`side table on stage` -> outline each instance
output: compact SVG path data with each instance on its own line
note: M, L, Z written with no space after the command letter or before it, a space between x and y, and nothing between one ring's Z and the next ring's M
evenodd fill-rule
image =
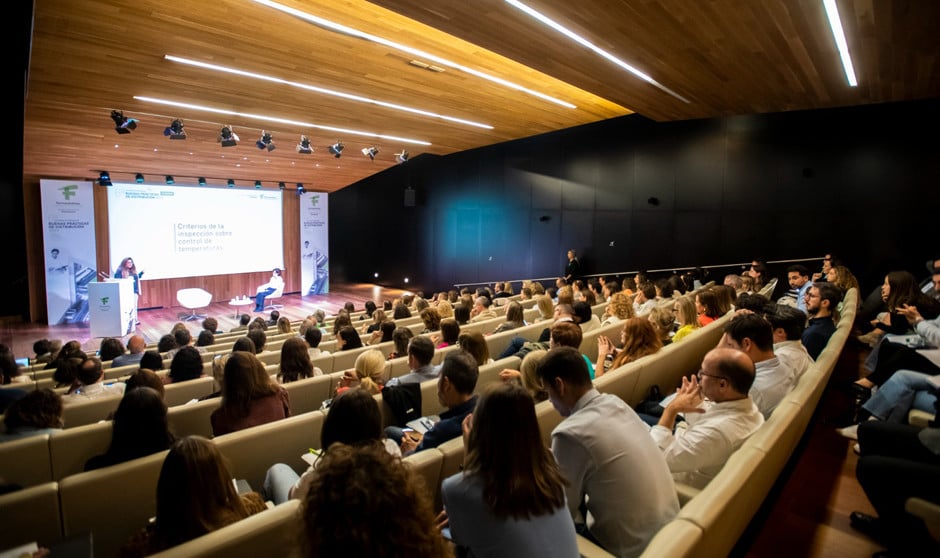
M239 307L255 303L254 299L246 297L244 298L234 298L229 301L229 306L234 306L236 310L235 319L238 320L240 315Z

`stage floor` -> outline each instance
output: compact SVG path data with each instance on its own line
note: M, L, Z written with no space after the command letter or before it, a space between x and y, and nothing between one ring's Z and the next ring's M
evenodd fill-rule
M407 292L371 284L347 284L343 285L331 285L331 292L324 295L302 296L298 293L285 295L277 302L284 307L277 310L292 321L301 320L318 309L323 309L330 315L334 314L348 302L352 302L357 310L363 309L366 301L373 300L379 305L386 300L392 300ZM12 348L17 358L33 357L32 344L40 338L60 339L63 343L72 340L80 341L85 351L92 353L98 349L101 339L91 337L88 323L51 326L40 323L4 323L0 335L0 342ZM173 325L190 312L179 306L139 310L139 325L136 333L142 335L148 343L156 343L162 335L169 333ZM197 313L217 318L221 331L227 331L239 324L235 313L243 314L246 310L253 316L268 316L271 310L261 313L251 312L254 303L238 307L230 305L228 300L214 301L206 308L200 309ZM186 322L195 334L201 329L201 319Z

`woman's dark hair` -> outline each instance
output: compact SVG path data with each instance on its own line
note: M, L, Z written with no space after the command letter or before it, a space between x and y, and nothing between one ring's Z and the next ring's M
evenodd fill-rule
M333 325L333 332L336 336L340 330L344 327L348 326L352 326L351 319L347 313L344 312L339 314L334 318Z
M454 318L460 325L464 325L468 323L470 319L471 308L463 303L458 303L454 305Z
M140 388L145 387L151 388L155 390L163 397L165 393L165 388L162 379L153 370L146 368L141 368L129 376L125 382L125 396L129 391Z
M365 310L364 315L359 319L363 319L366 317L372 317L373 312L378 308L375 302L371 300L367 300L364 304L364 308Z
M341 350L346 350L363 347L363 345L360 337L356 329L349 324L338 331L337 336L343 339L344 344Z
M898 308L903 304L906 304L917 298L918 291L916 278L910 272L904 271L892 271L886 276L890 289L886 302L887 307L891 312Z
M165 353L169 351L178 347L178 345L175 336L171 334L164 334L159 340L157 346L157 350L161 353Z
M473 360L480 366L485 365L490 358L489 347L482 332L474 330L460 333L457 342L459 346L472 356Z
M196 345L198 347L206 347L215 344L215 336L213 332L208 330L202 330L199 334L197 338Z
M397 320L411 317L411 312L404 303L399 302L395 304L393 311L393 319Z
M384 320L380 325L380 330L382 334L380 341L381 342L393 341L393 334L396 328L395 322L391 320Z
M44 355L45 354L51 352L52 344L48 339L40 339L35 341L33 345L33 351L36 356Z
M17 429L25 427L42 429L47 428L63 428L63 400L59 394L47 388L30 391L25 396L10 403L5 412L4 423L7 431L12 432Z
M12 379L18 376L22 373L17 365L14 354L8 351L0 352L0 376L2 376L2 384L6 385L12 383Z
M291 337L285 340L281 348L281 354L278 379L282 383L295 381L300 379L312 377L314 373L313 365L309 357L308 346L305 340L299 337Z
M62 359L57 361L58 365L53 373L53 377L58 387L72 385L77 378L79 369L84 358L74 357Z
M155 371L163 370L163 358L159 351L152 350L144 352L139 364L141 369L149 369Z
M124 346L120 340L121 339L110 337L102 340L99 349L99 357L103 362L112 360L118 356L123 355L125 351Z
M521 304L515 301L511 301L508 306L506 313L506 321L509 322L522 324L524 321L524 310Z
M441 340L449 345L457 344L461 331L460 326L456 320L452 318L448 318L440 321Z
M719 295L713 288L706 288L697 293L698 300L704 309L703 314L708 317L713 318L718 318L722 316Z
M173 357L168 375L174 383L195 379L201 377L203 370L203 364L201 354L198 350L191 346L187 346L180 349Z
M441 318L436 308L428 307L420 311L420 317L426 328L427 333L428 332L438 331L440 328Z
M167 407L161 395L153 389L146 386L126 392L114 414L111 444L98 466L110 465L149 455L168 449L175 439L170 431L167 419Z
M371 394L366 390L358 388L353 388L342 393L333 400L321 430L321 446L326 451L334 442L338 442L349 445L360 445L364 443L381 441L383 437L382 416L377 402Z
M398 357L402 357L407 356L409 341L415 335L409 327L396 327L393 333L392 337L395 347L395 352Z
M256 351L254 341L248 337L244 336L237 339L233 345L233 352L242 351L251 353L256 355Z
M281 387L271 379L263 364L253 353L239 351L233 352L225 363L222 386L222 400L220 408L223 414L233 417L243 417L249 414L251 401L276 394Z

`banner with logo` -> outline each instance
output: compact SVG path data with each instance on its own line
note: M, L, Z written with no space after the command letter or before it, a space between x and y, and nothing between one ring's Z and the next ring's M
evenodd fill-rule
M85 322L88 318L88 284L96 279L96 257L93 188L93 182L62 181L42 179L40 183L42 216L48 324L53 325Z
M301 265L302 295L308 295L325 294L329 292L329 258L328 225L328 193L306 193L301 196L299 205L300 209Z

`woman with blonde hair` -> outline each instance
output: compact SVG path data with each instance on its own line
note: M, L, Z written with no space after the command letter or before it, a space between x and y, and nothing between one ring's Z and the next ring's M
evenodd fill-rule
M662 307L656 307L649 313L648 318L664 346L672 343L672 336L674 331L675 317L671 309Z
M441 320L454 317L454 311L453 306L448 300L444 299L439 301L436 307Z
M261 361L253 354L242 351L232 353L225 364L223 376L221 404L210 416L213 434L217 436L285 418L291 416L288 392L270 377Z
M372 322L363 326L361 329L362 334L372 333L380 329L382 324L387 318L385 311L382 309L376 309L372 314Z
M605 309L604 319L601 324L602 327L626 320L635 316L634 306L630 297L619 290L618 292L611 294L609 302Z
M502 370L499 374L500 379L504 382L515 382L525 388L536 403L547 400L548 394L541 380L536 373L539 364L548 351L543 349L537 349L527 353L523 359L519 370L506 369Z
M278 334L288 334L292 332L292 328L291 323L289 319L283 316L278 318L276 324Z
M336 391L338 395L353 387L360 387L374 395L380 393L386 381L386 359L384 353L377 349L371 349L358 354L353 369L346 371Z
M678 329L672 337L672 342L677 342L700 327L697 315L696 306L692 296L684 295L675 301L674 308L676 319L679 325Z
M554 313L554 304L551 297L545 294L541 294L536 297L536 301L539 312L539 320L552 320Z
M645 356L656 353L662 348L663 344L652 324L646 317L634 317L625 321L621 334L622 348L618 350L607 336L598 336L598 358L595 368L595 379L601 376L608 370L612 370Z
M479 400L473 413L467 416L462 424L465 455L463 470L443 481L441 493L450 530L459 555L480 556L537 556L544 558L578 557L577 536L566 502L566 482L551 452L543 443L532 399L526 390L512 383L497 383L489 385Z
M260 495L254 492L239 495L232 480L233 475L224 458L212 441L199 436L187 436L176 441L171 447L163 463L157 483L156 496L156 517L154 522L132 538L120 551L120 557L146 556L181 544L221 528L267 509Z

